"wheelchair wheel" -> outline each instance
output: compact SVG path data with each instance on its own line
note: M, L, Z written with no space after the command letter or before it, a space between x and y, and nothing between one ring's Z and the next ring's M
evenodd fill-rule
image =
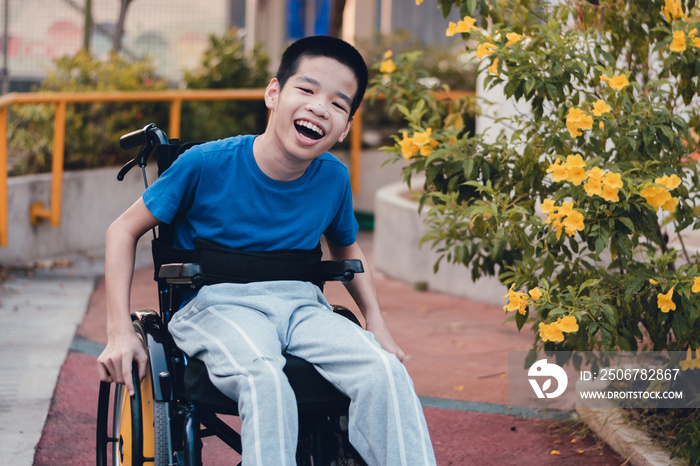
M150 367L147 367L146 376L139 385L137 381L138 373L135 377L136 392L134 397L130 397L124 385L117 385L115 391L112 424L112 437L114 441L112 451L112 466L139 466L145 463L157 466L166 466L170 464L169 442L168 409L167 403L155 400L151 375ZM146 342L145 335L141 322L137 320L133 322L137 334ZM135 416L136 420L131 422ZM139 413L141 418L139 423Z

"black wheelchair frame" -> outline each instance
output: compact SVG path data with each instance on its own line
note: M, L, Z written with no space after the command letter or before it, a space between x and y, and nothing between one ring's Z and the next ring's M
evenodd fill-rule
M167 324L185 294L208 282L208 277L192 252L172 249L172 227L161 224L154 233L153 250L155 274L159 292L159 311L147 310L133 312L132 321L136 332L144 342L149 358L147 377L140 381L135 365L133 370L135 393L130 398L123 385L116 385L113 397L110 383L100 382L96 434L96 465L108 465L108 449L112 452L111 465L117 465L153 463L157 466L198 466L202 464L202 438L214 435L240 454L242 450L240 434L221 419L218 415L238 415L236 402L223 395L210 381L203 363L187 357L174 343L167 330ZM295 392L299 411L299 440L297 448L297 464L302 465L365 465L347 439L347 415L349 399L322 377L310 363L286 354L287 363L284 369ZM180 154L197 143L170 139L152 123L141 129L121 137L120 146L124 149L140 148L138 155L121 169L117 177L121 181L128 171L137 165L142 168L144 183L148 188L146 169L149 155L156 150L159 177ZM356 273L364 272L359 260L318 262L308 279L322 288L324 282L333 280L350 281ZM352 311L335 305L333 310L359 324ZM112 405L110 430L110 400Z

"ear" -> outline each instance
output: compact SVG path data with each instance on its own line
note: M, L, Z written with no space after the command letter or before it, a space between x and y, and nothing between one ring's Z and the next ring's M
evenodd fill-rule
M350 130L350 129L355 117L353 116L347 123L345 128L338 140L338 142L343 142L347 136Z
M264 98L266 106L269 110L273 110L277 100L280 91L280 87L279 83L276 78L272 78L265 91Z

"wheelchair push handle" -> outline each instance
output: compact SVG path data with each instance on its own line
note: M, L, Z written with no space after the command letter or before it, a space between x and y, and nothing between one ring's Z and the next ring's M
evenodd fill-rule
M121 148L126 150L141 146L138 155L133 159L124 165L117 175L117 180L122 181L127 173L135 166L145 167L149 156L155 147L160 144L168 144L168 139L166 134L152 123L143 127L143 128L124 135L120 139L119 143Z
M119 142L120 148L127 150L143 145L146 141L146 134L148 130L156 126L152 123L151 123L140 129L121 136Z

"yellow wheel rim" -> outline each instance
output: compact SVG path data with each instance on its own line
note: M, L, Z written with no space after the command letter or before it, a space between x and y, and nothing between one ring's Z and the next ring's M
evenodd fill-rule
M132 426L131 421L130 398L126 389L122 387L118 406L119 410L118 420L119 424L117 435L118 442L116 452L117 458L114 464L128 466L132 466ZM142 403L143 423L143 454L144 458L153 458L155 449L154 414L154 399L150 371L150 367L147 367L146 376L142 381L140 385ZM152 463L152 461L145 461L145 463Z

